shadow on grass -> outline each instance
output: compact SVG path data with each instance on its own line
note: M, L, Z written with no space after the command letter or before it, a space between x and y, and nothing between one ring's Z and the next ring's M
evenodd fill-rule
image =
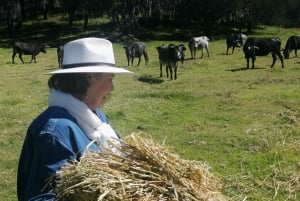
M154 78L151 76L147 75L143 75L139 77L138 80L138 81L145 82L151 84L159 84L163 82L163 80L159 78Z
M233 72L240 71L252 70L265 69L263 68L249 68L243 67L241 68L235 68L227 69L224 71L229 71Z

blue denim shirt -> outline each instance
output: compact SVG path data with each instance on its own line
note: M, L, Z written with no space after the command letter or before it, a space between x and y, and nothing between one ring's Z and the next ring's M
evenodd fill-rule
M17 193L19 201L54 201L53 185L46 185L50 177L60 170L63 164L70 160L79 160L86 148L86 147L91 141L83 132L74 118L63 108L50 106L32 122L27 131L27 132L22 149L19 162L17 180ZM108 123L108 120L103 112L100 109L96 111L97 116L104 122ZM91 149L99 152L97 145L93 143L90 148Z

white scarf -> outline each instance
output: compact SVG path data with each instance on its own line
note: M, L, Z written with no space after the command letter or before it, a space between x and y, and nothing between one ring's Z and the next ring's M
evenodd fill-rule
M107 148L108 148L107 140L112 138L119 139L117 135L110 125L104 122L102 122L98 116L90 110L86 104L78 99L67 93L52 89L50 92L50 94L48 102L49 106L56 106L64 108L76 119L80 127L89 139L93 140L98 143L100 143Z

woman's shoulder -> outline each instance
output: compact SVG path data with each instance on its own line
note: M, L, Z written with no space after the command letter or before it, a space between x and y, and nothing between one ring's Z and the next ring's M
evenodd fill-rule
M29 128L30 132L43 134L44 133L68 133L72 131L76 132L76 131L80 130L76 121L75 118L70 115L64 108L58 107L48 107L45 111L40 114L31 124Z

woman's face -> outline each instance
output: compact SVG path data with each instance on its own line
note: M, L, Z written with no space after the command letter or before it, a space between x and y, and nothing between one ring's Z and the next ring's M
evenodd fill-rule
M91 79L91 84L89 88L88 89L86 98L83 101L87 104L90 109L94 111L97 108L101 108L104 104L105 97L110 94L110 92L114 90L113 79L115 74L111 73L103 73L101 74L92 74Z

